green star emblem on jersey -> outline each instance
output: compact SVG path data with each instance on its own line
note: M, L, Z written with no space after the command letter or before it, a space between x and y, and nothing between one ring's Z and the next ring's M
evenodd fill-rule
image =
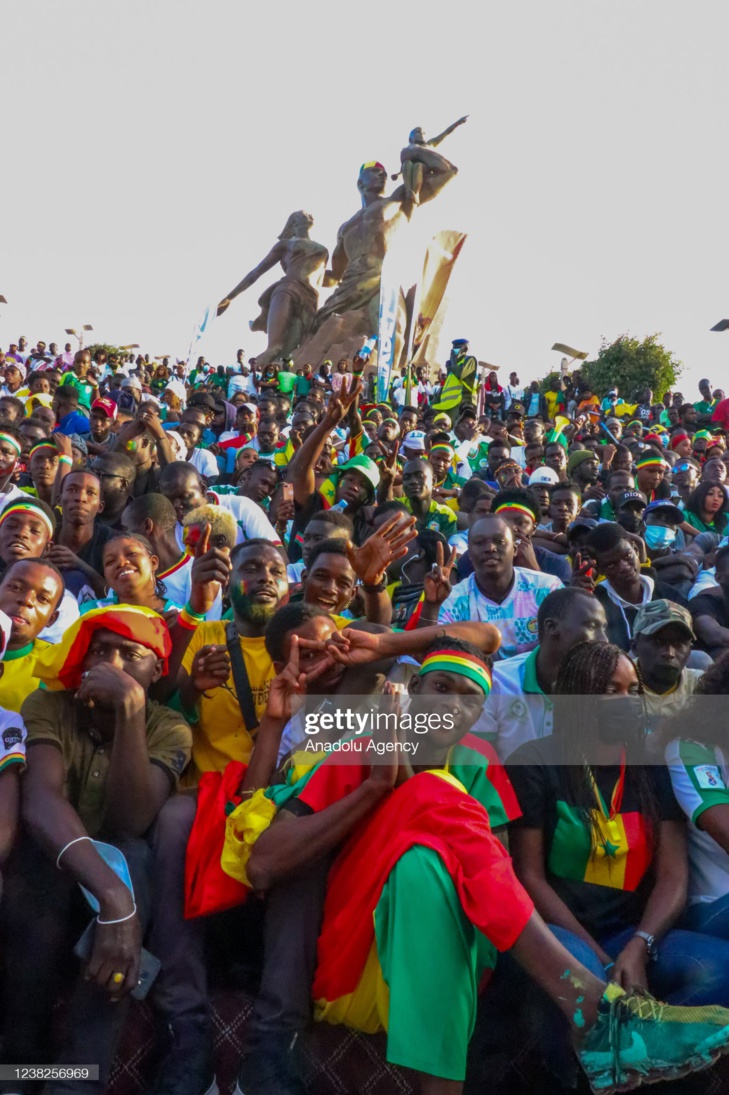
M600 845L606 858L616 858L616 854L620 849L620 845L613 844L608 839Z

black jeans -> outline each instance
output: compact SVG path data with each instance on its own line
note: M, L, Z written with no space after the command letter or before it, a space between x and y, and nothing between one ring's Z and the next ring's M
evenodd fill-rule
M260 987L249 1028L247 1054L282 1052L291 1045L296 1035L305 1030L311 1020L312 1006L311 988L316 966L317 944L321 926L328 872L333 857L329 856L298 874L293 875L276 884L267 895L264 925L264 962Z
M105 1092L119 1037L128 1011L129 998L112 1004L105 990L79 976L79 964L71 951L93 915L73 877L59 869L28 835L22 835L8 865L0 919L4 954L3 1000L4 1022L2 1060L7 1063L28 1064L99 1064L99 1081L56 1081L43 1088L44 1095L89 1095ZM151 849L143 840L116 844L127 858L142 928L148 920L151 894ZM51 1039L51 1015L60 990L66 985L74 987L63 1015L60 1048L54 1051ZM0 1082L0 1092L35 1090L13 1082Z

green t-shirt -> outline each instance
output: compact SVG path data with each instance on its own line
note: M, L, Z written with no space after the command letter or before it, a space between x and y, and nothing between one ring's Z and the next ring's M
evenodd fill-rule
M293 390L298 378L295 373L290 372L280 371L277 376L278 382L278 389L283 394L290 394Z
M84 406L87 410L90 409L92 399L96 390L91 384L79 379L74 372L69 372L64 375L61 385L70 385L76 388L79 393L79 403Z
M312 385L312 380L302 376L296 376L295 391L297 397L308 396Z

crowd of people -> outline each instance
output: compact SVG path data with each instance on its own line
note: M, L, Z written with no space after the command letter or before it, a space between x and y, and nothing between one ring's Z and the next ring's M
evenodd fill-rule
M260 368L240 350L232 367L175 362L19 340L0 355L0 888L2 1062L18 1066L17 1078L0 1080L4 1095L105 1092L131 997L148 998L160 1023L154 1095L216 1095L209 988L243 978L256 996L235 1095L304 1095L298 1046L312 1019L387 1034L387 1060L415 1072L425 1095L458 1095L473 1067L473 1033L479 1016L509 1012L537 1035L550 1083L568 1091L583 1082L608 1095L708 1067L729 1050L729 756L718 698L729 692L729 400L706 379L692 403L679 392L593 392L580 371L527 385L491 373L453 399L448 370L394 377L382 402L365 359ZM349 718L373 707L386 717L362 733ZM84 1079L75 1065L98 1063L99 1080Z

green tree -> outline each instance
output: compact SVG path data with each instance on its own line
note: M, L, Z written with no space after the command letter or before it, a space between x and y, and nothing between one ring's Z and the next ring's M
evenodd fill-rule
M596 359L592 361L585 361L580 370L583 381L589 384L596 395L603 396L611 387L617 387L622 398L629 402L635 401L637 394L646 388L650 388L656 400L660 400L666 392L673 389L683 367L680 361L658 341L659 334L650 335L641 341L624 333L611 343L603 342Z
M116 355L119 359L126 351L114 345L99 343L94 343L84 347L84 349L89 351L93 360L94 357L97 351L102 350L106 351L107 356Z

